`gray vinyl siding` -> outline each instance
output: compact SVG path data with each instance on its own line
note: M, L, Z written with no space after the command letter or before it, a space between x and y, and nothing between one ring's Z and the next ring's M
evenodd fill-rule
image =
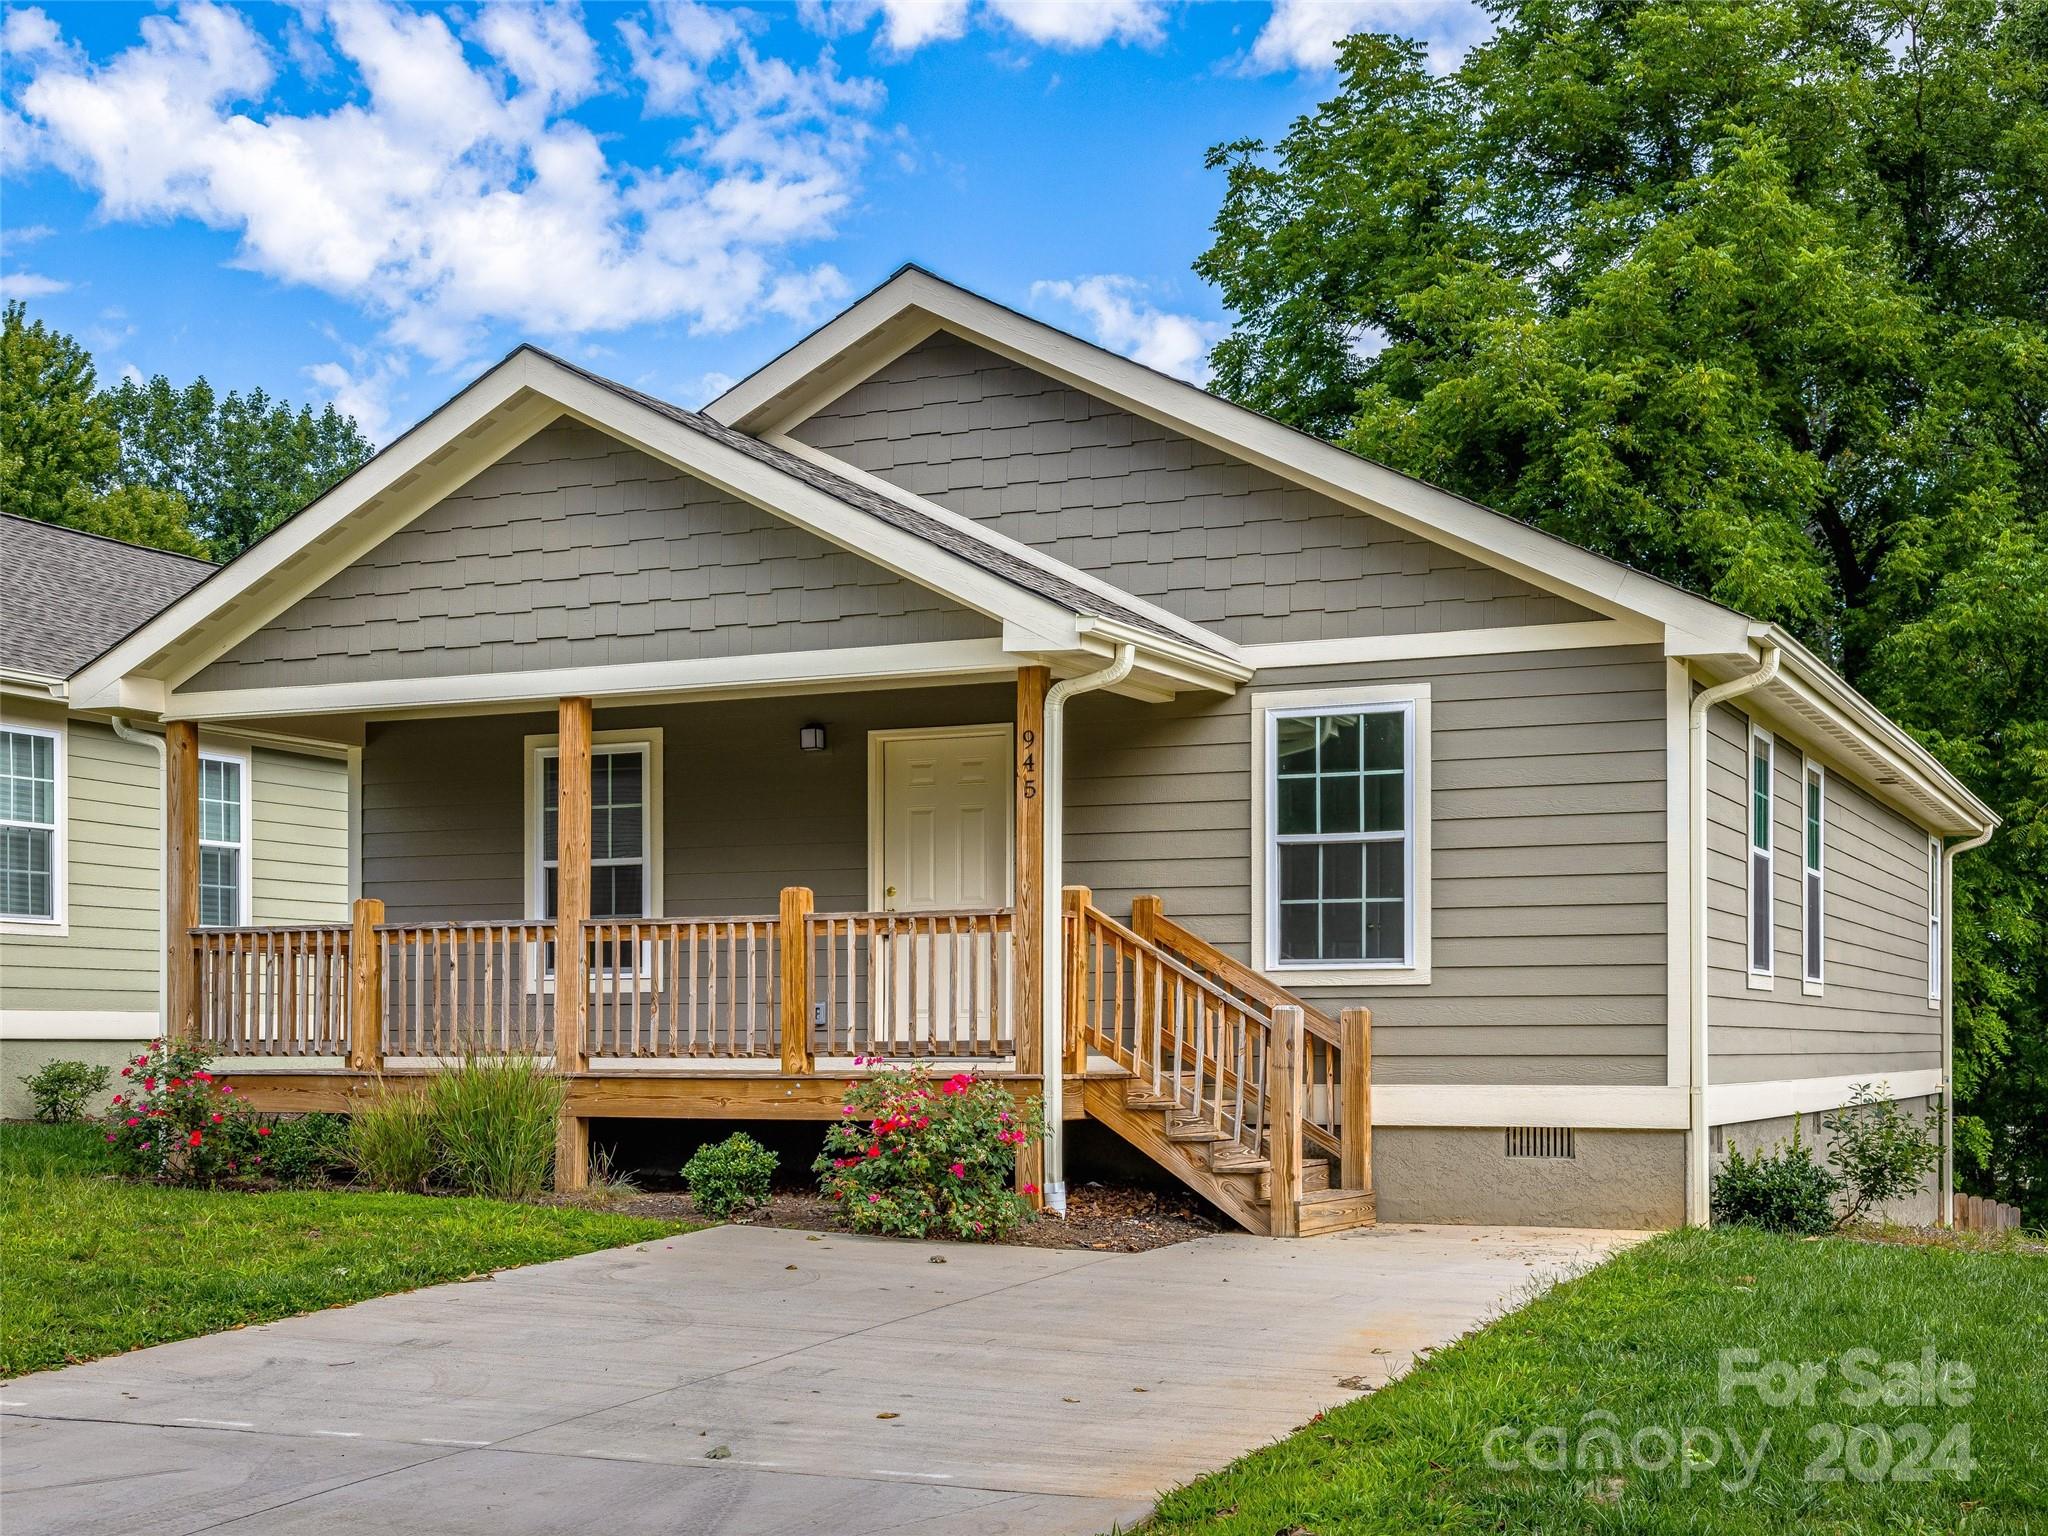
M198 673L187 688L209 690L664 661L984 637L998 633L993 622L762 510L739 502L589 427L562 421L544 429Z
M1746 939L1747 717L1724 704L1711 711L1708 744L1707 817L1710 996L1710 1081L1730 1083L1912 1071L1941 1066L1941 1012L1927 1003L1926 833L1837 772L1826 774L1824 831L1824 987L1819 997L1804 992L1803 914L1804 760L1796 739L1777 736L1774 806L1774 982L1768 991L1750 988Z
M925 341L798 425L792 436L1243 644L1578 621L1596 617L1568 601L1222 454L1217 450L943 333Z
M1662 1084L1666 1078L1664 662L1653 646L1263 671L1254 688L1426 681L1432 688L1432 980L1425 985L1301 988L1303 996L1327 1010L1363 1003L1374 1009L1375 1070L1384 1082ZM1122 915L1137 894L1160 893L1167 913L1241 958L1250 958L1253 763L1250 689L1227 701L1185 697L1160 706L1088 695L1069 705L1066 875L1095 889L1098 906Z
M251 856L251 912L258 922L285 924L336 922L348 919L347 772L344 761L256 748L252 753Z
M663 909L670 916L772 914L784 885L810 885L820 910L861 910L867 907L867 737L869 730L1014 721L1014 687L1004 684L791 697L596 711L597 731L661 728L663 745ZM534 715L372 724L364 753L363 893L386 901L389 921L505 919L526 916L523 740L555 732L554 716ZM807 722L825 725L829 747L822 754L799 751L797 730Z

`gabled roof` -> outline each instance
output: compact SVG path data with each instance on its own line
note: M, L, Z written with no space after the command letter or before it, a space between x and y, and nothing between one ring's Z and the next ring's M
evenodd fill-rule
M64 679L212 574L216 567L207 560L124 542L58 524L8 515L0 518L0 672L53 680Z

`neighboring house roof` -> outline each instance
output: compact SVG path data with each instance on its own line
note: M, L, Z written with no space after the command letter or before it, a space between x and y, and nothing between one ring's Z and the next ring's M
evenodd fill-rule
M0 671L53 680L66 678L212 574L216 568L210 561L120 541L56 524L9 515L0 517Z

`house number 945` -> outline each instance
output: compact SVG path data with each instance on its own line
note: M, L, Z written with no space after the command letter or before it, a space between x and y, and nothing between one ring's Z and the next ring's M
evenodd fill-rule
M1037 754L1038 735L1034 730L1026 729L1020 733L1021 753L1019 763L1023 799L1030 800L1037 798L1039 793Z

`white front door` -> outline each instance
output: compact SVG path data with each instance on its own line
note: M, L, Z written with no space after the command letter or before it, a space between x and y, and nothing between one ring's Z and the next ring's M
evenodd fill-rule
M1013 728L1002 725L878 735L879 864L871 873L873 903L881 910L899 913L989 911L1009 906L1012 889L1012 832ZM967 937L939 923L929 929L888 939L869 956L875 1046L892 1050L936 1050L986 1031L993 1014L1007 1012L1008 942L969 954Z

